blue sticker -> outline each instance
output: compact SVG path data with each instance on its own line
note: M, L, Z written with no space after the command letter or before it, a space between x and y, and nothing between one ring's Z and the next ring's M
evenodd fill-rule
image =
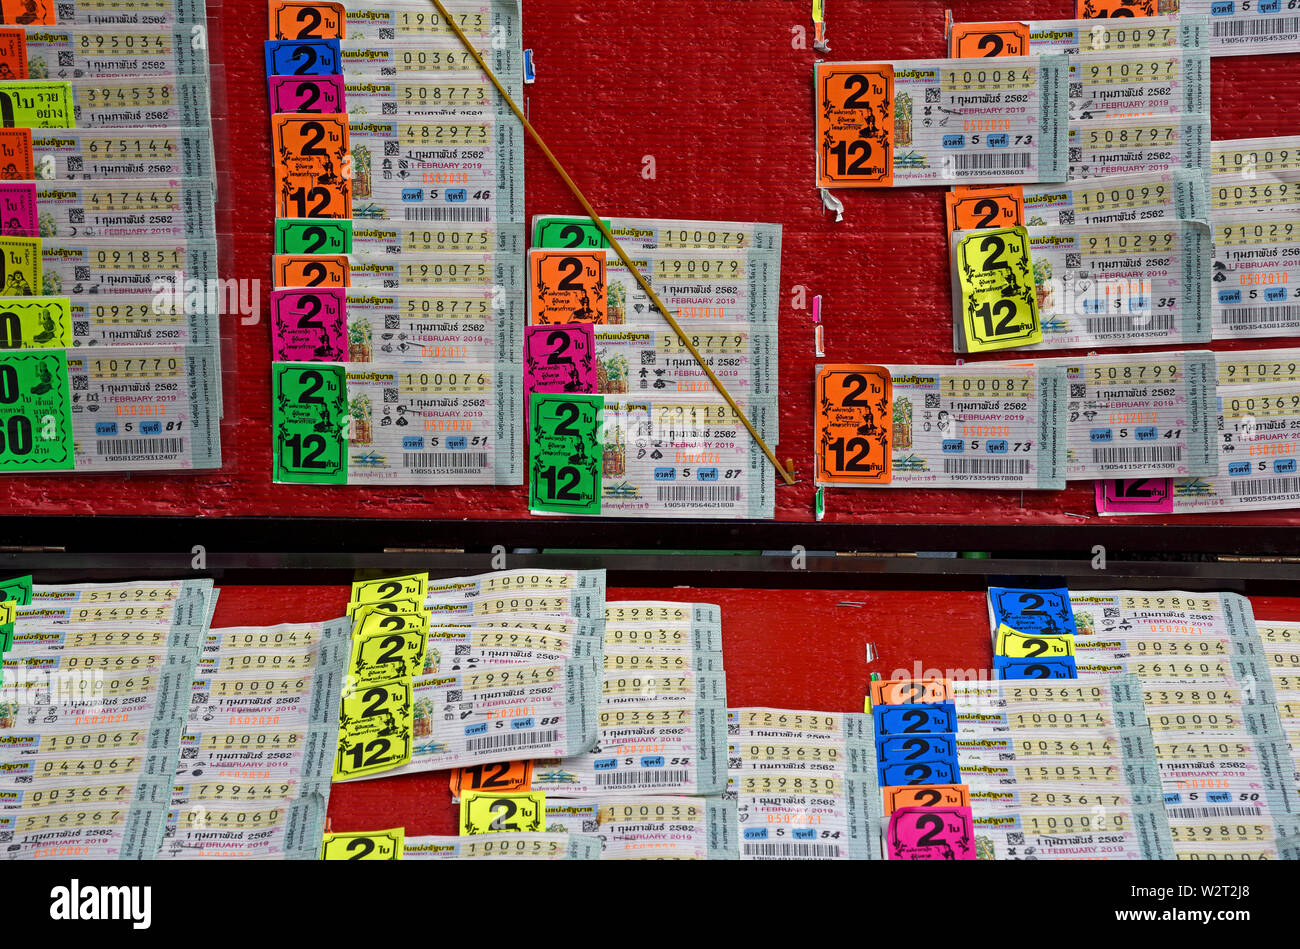
M991 587L988 594L994 628L1002 624L1027 635L1078 635L1073 614L1068 590L1063 588L1035 589Z
M342 73L340 42L336 39L310 39L306 40L273 40L265 42L265 63L268 76L337 75Z
M882 765L878 767L878 780L881 786L897 786L927 784L945 784L960 783L960 770L955 762L935 760L927 762L914 762Z
M955 761L957 756L954 733L943 734L896 736L885 737L877 740L878 763L883 764L893 764L920 761L942 760Z
M1077 678L1077 670L1074 657L1062 657L1050 659L1016 659L1000 656L994 656L994 669L998 674L998 678L1006 680L1059 679Z
M943 703L882 705L874 707L872 711L877 742L884 736L898 736L952 733L956 731L956 711L953 702Z

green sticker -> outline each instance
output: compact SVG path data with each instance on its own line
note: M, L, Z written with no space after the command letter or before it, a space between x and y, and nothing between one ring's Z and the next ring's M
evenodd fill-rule
M530 509L575 514L600 514L603 466L600 436L603 426L603 398L599 396L581 396L533 393L531 397L529 434L531 463L529 490Z
M21 128L42 129L75 127L75 117L71 83L56 81L21 81L0 81L0 126L7 128Z
M0 581L0 602L15 601L20 606L27 606L31 604L33 584L33 579L30 575Z
M275 223L275 254L351 254L353 249L353 222L347 219L335 220L309 219L277 219Z
M17 352L0 352L0 471L32 471L74 469L74 448L66 355L63 351L21 351Z
M601 249L609 246L599 228L588 218L564 218L557 217L540 219L536 226L533 243L534 247L562 249ZM611 222L605 218L602 222L608 228Z
M274 363L272 367L274 480L278 482L343 484L347 482L347 443L345 429L348 420L345 369L341 365L324 363Z
M0 594L0 655L10 649L12 645L17 605L16 601ZM0 684L4 683L2 669L0 669Z
M0 350L35 349L48 348L67 349L73 346L70 299L65 297L0 297Z

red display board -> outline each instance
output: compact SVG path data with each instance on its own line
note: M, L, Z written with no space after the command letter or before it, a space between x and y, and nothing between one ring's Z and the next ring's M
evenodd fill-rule
M917 662L923 675L977 675L992 664L986 602L982 592L727 589L678 587L669 589L611 588L607 598L716 603L721 607L724 663L729 707L757 706L842 712L861 711L871 671L888 678L899 670L914 674ZM404 826L408 835L456 834L456 811L450 801L447 771L332 786L329 816L335 831L358 831ZM227 587L223 587L212 627L326 620L344 614L349 592L347 587ZM1257 621L1300 622L1300 597L1253 597L1252 602ZM866 644L874 645L878 659L867 665Z
M812 50L811 0L725 0L706 4L681 0L524 0L524 46L534 50L538 81L525 89L530 118L600 212L625 216L764 221L784 225L780 334L782 410L778 458L790 459L800 483L776 488L776 516L786 520L812 520L812 382L815 362L951 363L951 305L942 188L843 192L845 221L823 212L814 183L811 71L815 56L838 60L929 58L944 56L944 10L949 7L958 21L1070 18L1074 0L827 0L828 55ZM321 487L272 485L270 478L270 334L267 320L273 214L268 112L262 46L268 32L265 0L225 0L221 8L229 154L218 157L229 175L235 249L222 265L223 278L260 279L263 321L256 325L225 324L235 355L228 367L224 470L191 476L0 477L0 509L7 513L86 514L291 515L444 518L527 517L525 488ZM1078 515L1095 516L1092 482L1073 482L1064 492L874 491L828 490L827 521L1079 524ZM1212 69L1213 138L1295 134L1300 128L1300 54L1215 58ZM581 212L532 143L525 148L528 214ZM1148 523L1300 524L1300 511L1145 519ZM827 357L814 358L811 297L822 295ZM1293 338L1214 344L1215 349L1300 346ZM809 310L792 307L798 287L805 288Z

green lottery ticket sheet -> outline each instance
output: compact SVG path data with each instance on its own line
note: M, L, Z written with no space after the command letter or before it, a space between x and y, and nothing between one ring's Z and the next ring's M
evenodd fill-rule
M42 182L79 181L98 181L102 179L180 179L211 183L215 174L210 129L203 127L173 127L166 128L136 129L84 128L31 129L29 152L22 160L30 159L33 177Z
M205 27L194 30L195 24L175 23L155 26L135 25L92 26L68 25L29 27L24 31L29 74L55 79L182 75L201 75L208 71L208 47Z
M353 218L376 221L399 220L415 223L510 222L523 221L523 136L517 120L484 118L460 120L412 116L392 118L355 118L348 123L353 170Z
M781 225L747 222L704 221L614 217L602 219L602 223L626 250L682 249L689 248L726 250L755 248L779 253L781 248ZM600 231L589 218L557 215L535 215L532 219L532 245L538 247L564 249L595 249L609 246Z
M446 836L406 837L404 843L402 860L471 859L512 860L598 860L601 854L601 838L588 834L571 834L515 832L462 836Z
M1284 209L1216 210L1213 219L1214 253L1212 284L1214 319L1213 332L1216 339L1293 336L1300 332L1300 205Z
M530 465L528 476L530 509L535 513L652 517L771 518L774 514L774 470L748 432L725 401L698 396L663 396L646 399L629 396L560 396L535 393L531 396L529 425ZM758 403L745 409L759 432L770 438L773 423L766 404Z
M1104 52L1084 52L1069 56L1069 99L1071 120L1101 118L1116 113L1147 115L1168 115L1186 113L1204 113L1209 111L1210 59L1208 50L1173 47L1165 49Z
M188 240L215 239L214 195L210 182L186 179L128 179L111 181L0 182L0 197L34 196L35 206L33 215L38 227L37 234L45 239L105 238L143 240L166 238Z
M1210 290L1204 275L1214 255L1209 226L1198 221L1162 221L1027 228L1034 288L1043 341L1018 345L1018 349L1057 349L1206 343L1210 338ZM961 240L980 232L956 231L951 238L954 253ZM954 315L955 333L963 325L960 309Z
M0 454L0 472L111 471L191 469L220 467L219 401L217 395L218 357L211 347L141 347L121 351L31 350L0 353L0 371L13 401L0 408L6 439Z
M1203 174L1186 168L1169 171L1135 175L1108 176L1102 181L1092 179L1051 184L1024 185L1022 191L1025 221L1028 227L1115 224L1138 222L1184 220L1203 221L1209 218L1209 201Z
M1186 168L1203 171L1208 178L1210 162L1210 120L1207 114L1184 114L1171 116L1133 117L1114 117L1073 120L1069 126L1069 178L1074 181L1112 175L1132 175Z
M520 369L506 364L463 365L446 368L340 363L276 363L272 365L274 481L285 483L344 484L519 484L523 469L519 443Z
M1065 138L1068 121L1068 64L1064 56L1050 55L1001 58L992 62L950 59L865 63L820 62L814 66L814 99L818 116L815 147L818 188L1059 181L1065 178Z
M363 3L358 0L349 0L341 5L345 8L344 21L347 39L377 42L394 38L433 46L447 40L454 40L455 36L434 7L419 0L380 0L376 3ZM447 5L455 22L476 47L501 45L508 48L520 46L521 10L519 0L457 0ZM287 34L282 38L294 38Z
M1106 354L1038 361L1065 370L1069 394L1066 402L1067 480L1127 477L1168 477L1215 474L1218 466L1217 439L1213 424L1214 356L1209 351L1181 351L1162 353Z
M1159 50L1182 47L1192 49L1207 48L1209 19L1205 16L1167 15L1141 18L1139 23L1127 18L955 23L948 28L951 55L963 57L996 57L1004 55L1036 55L1044 53L1104 53L1134 50Z

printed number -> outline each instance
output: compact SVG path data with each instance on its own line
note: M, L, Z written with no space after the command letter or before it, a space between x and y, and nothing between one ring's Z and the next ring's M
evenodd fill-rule
M921 739L910 739L903 743L901 747L905 749L912 749L911 753L905 756L905 760L913 760L922 756L929 750L930 745L928 741Z
M323 404L324 400L317 395L323 385L323 376L318 371L310 370L300 374L299 382L306 384L306 388L298 397L299 404Z
M490 813L502 812L492 820L489 826L492 831L513 831L518 829L513 823L505 823L514 817L518 810L518 806L514 801L507 799L492 801L489 809Z
M845 377L844 382L845 387L852 389L842 399L842 407L869 407L871 403L859 397L867 390L867 379L862 374L854 373Z
M582 246L585 235L583 228L577 225L570 224L563 227L560 233L561 239L569 242L563 245L565 249L576 249Z
M348 857L349 860L359 860L364 859L372 853L375 849L375 845L372 839L362 837L350 841L345 849L353 855Z
M565 365L572 364L572 358L563 355L571 346L571 341L568 333L556 329L547 335L546 344L556 346L547 356L547 365Z
M1018 600L1021 607L1020 611L1023 615L1030 616L1045 616L1048 614L1042 608L1046 601L1045 598L1037 594L1030 593L1020 594Z
M1009 269L1009 263L1001 259L1006 249L1005 241L998 235L990 235L981 240L979 247L981 252L987 252L990 247L994 248L993 252L983 259L982 269L986 272L999 269Z
M860 437L851 438L846 443L846 439L842 436L829 443L827 447L835 454L836 462L836 471L848 472L855 471L870 471L868 460L870 454L871 446L867 439ZM845 456L847 452L856 452L846 460Z
M836 174L842 176L868 174L866 163L871 155L871 144L863 140L856 140L850 143L838 142L830 148L830 152L838 159L837 170ZM848 164L849 157L855 154L859 156L852 164Z
M1016 309L1013 302L1006 300L998 300L993 303L985 302L976 309L975 315L983 320L985 325L985 335L989 337L1013 333L1014 329L1011 322L1015 318ZM993 319L999 316L1001 317L995 326Z
M1048 650L1048 643L1041 639L1031 639L1026 642L1026 647L1031 650L1026 658L1037 658L1045 654Z
M1050 670L1046 665L1036 664L1025 668L1025 672L1034 674L1028 676L1028 678L1037 679L1046 679L1050 677Z
M402 591L402 585L400 581L390 580L384 582L379 589L379 599L390 599L399 595Z
M996 34L985 34L978 43L977 48L984 57L995 57L1000 55L1004 48L1004 41ZM988 225L979 225L982 227Z
M321 97L319 85L313 81L299 83L295 89L299 98L298 112L309 112L314 111L314 107Z
M917 805L926 807L937 806L942 798L941 793L935 789L931 788L925 788L919 790L916 795L917 799Z
M322 19L319 11L313 7L304 7L299 10L295 19L298 24L308 24L301 27L296 37L298 40L318 38L313 31L321 25Z
M992 199L986 198L979 201L975 206L975 213L981 213L985 215L975 225L975 229L982 229L992 226L999 208L997 202Z
M290 57L291 61L299 62L300 64L290 75L301 75L308 74L315 65L318 59L317 55L314 48L310 46L303 46L295 49Z
M316 253L327 243L327 235L323 228L314 226L305 229L303 232L304 239L315 241L311 245L303 250L303 253L312 254Z
M572 403L562 403L559 407L560 412L565 418L554 428L554 434L559 436L580 438L581 433L571 426L579 417L580 413L578 406Z
M323 307L319 297L315 295L305 295L301 299L304 312L299 316L298 329L324 330L324 324L315 318L321 311Z
M928 717L924 712L917 710L912 710L907 712L902 716L906 724L902 731L906 733L920 731L924 726Z
M383 707L389 697L388 691L380 686L367 690L362 697L362 701L371 703L362 712L362 718L375 717L383 714Z
M548 492L548 497L553 500L568 501L581 501L582 497L574 490L581 482L581 475L578 469L572 466L565 466L557 470L556 466L548 466L541 473L542 478L547 482ZM560 484L560 479L565 479L564 483Z
M327 468L328 464L319 460L326 448L326 442L320 434L310 434L305 437L300 434L295 434L285 441L292 450L293 457L292 466L299 469L310 468Z
M308 288L319 286L325 282L328 276L328 271L324 264L318 263L310 263L303 267L303 274L307 279L306 284Z
M560 280L556 290L565 291L580 291L584 288L576 281L582 272L582 264L576 257L564 257L559 264L559 269L568 273Z
M844 102L843 108L866 109L874 108L871 102L861 102L861 97L868 91L870 84L869 80L866 76L859 74L852 74L845 82L846 89L856 89Z
M348 753L352 756L354 769L382 764L384 756L391 750L391 742L385 738L377 738L363 745L359 743L351 747Z
M304 187L297 188L290 192L288 196L290 200L296 203L298 211L297 217L309 218L322 217L329 208L330 200L329 192L325 187L316 186L309 190ZM309 210L306 203L314 199L315 203Z
M928 783L933 774L933 770L929 765L923 764L916 764L907 767L904 772L907 779L906 784L923 784Z
M469 789L478 790L496 788L508 788L512 786L512 782L504 780L509 771L510 764L503 762L487 765L477 765L462 769L462 775L468 774L470 778ZM490 775L485 775L485 771L488 767L494 770Z
M937 815L930 814L921 816L917 823L917 830L926 827L932 828L916 841L916 846L939 846L943 842L937 837L943 827L943 820Z
M22 343L21 322L17 314L10 312L0 313L0 349L16 349L21 347Z

